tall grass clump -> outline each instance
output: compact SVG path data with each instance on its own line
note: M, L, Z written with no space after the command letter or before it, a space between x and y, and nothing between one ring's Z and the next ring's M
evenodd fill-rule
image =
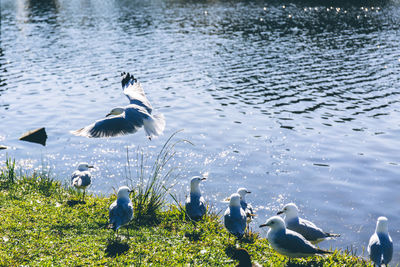
M62 184L58 181L55 181L50 175L50 173L43 171L37 172L39 171L34 171L32 175L21 175L20 178L19 183L25 185L24 189L27 191L33 191L31 192L37 191L42 194L42 195L47 197L51 196L55 192L59 191L59 186Z
M161 220L160 216L168 195L169 190L173 187L172 180L177 177L176 171L177 167L172 167L168 164L175 155L176 153L175 146L180 143L191 143L185 139L173 140L178 132L174 132L168 139L160 151L151 167L149 172L146 172L147 164L145 153L139 149L136 156L137 172L137 179L133 179L130 170L130 163L129 152L127 148L127 163L128 169L127 174L130 181L133 192L131 197L134 210L134 222L142 224L156 224Z
M1 169L0 178L0 188L1 190L8 189L16 182L15 160L11 160L13 159L7 157L6 159L5 166Z
M52 178L48 169L45 169L43 163L39 170L35 170L31 175L24 173L20 170L17 171L15 160L7 157L5 162L5 166L2 167L0 173L0 190L7 190L14 196L35 192L39 192L44 196L49 196L53 193L60 190L60 182L56 181Z

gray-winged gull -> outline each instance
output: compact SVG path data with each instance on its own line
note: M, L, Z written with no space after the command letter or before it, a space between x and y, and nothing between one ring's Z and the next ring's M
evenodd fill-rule
M246 195L251 193L251 191L249 191L245 188L239 188L237 191L237 192L240 196L240 203L242 208L245 212L247 217L247 223L250 223L252 219L254 216L253 208L251 204L246 202L246 198L245 197Z
M276 214L285 214L285 223L287 228L291 230L301 234L304 238L314 244L316 244L326 239L340 236L340 234L335 234L326 232L319 228L313 223L305 219L299 218L298 214L298 210L297 206L293 203L285 204L285 207L280 211Z
M96 138L101 137L111 137L135 133L139 129L143 126L147 136L151 140L152 137L161 135L165 127L165 122L163 114L152 115L152 107L146 97L143 89L140 83L132 76L128 73L123 73L122 85L123 91L131 103L124 107L119 107L113 108L106 118L99 120L92 124L75 131L71 131L72 134L79 136L92 137Z
M230 199L229 206L226 210L224 214L224 224L228 231L232 234L238 238L241 238L244 234L246 227L246 214L244 210L242 208L240 204L240 195L236 193L235 193L230 196Z
M112 230L116 231L122 226L130 222L133 217L133 206L131 201L129 195L131 191L127 186L121 186L118 190L117 195L117 199L110 205L109 210L109 221L112 226Z
M185 202L185 206L186 212L190 218L194 220L198 220L202 218L206 211L206 206L204 198L201 195L199 185L201 181L206 180L206 177L200 177L196 176L192 178L191 177L190 188L190 194L187 198Z
M321 254L328 254L333 252L320 249L316 247L308 241L301 235L298 233L286 228L285 222L281 217L277 216L273 216L267 220L265 224L260 225L261 228L267 226L270 228L267 234L267 238L270 244L277 252L290 258L306 257Z
M387 218L382 216L378 218L375 232L370 238L367 250L369 254L370 258L374 263L375 265L380 266L383 264L386 265L391 261L393 253L393 245L392 240L388 232L388 222Z
M87 187L91 184L91 174L89 170L89 168L93 168L93 166L92 166L87 163L81 162L78 166L77 170L74 171L71 178L71 185L78 189L82 190L84 191L83 196L83 201L85 197L85 191Z

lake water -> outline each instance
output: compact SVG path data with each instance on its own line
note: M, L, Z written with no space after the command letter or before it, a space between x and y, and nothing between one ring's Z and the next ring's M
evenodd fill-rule
M389 218L389 230L395 243L394 262L400 263L400 89L400 5L391 2L374 6L346 5L330 7L315 3L244 1L154 1L2 0L1 5L0 97L0 143L11 148L0 151L0 157L3 163L7 155L16 159L19 166L31 171L45 164L57 179L68 181L78 162L86 161L95 165L93 185L89 191L108 195L118 186L127 183L126 152L128 146L132 160L136 158L136 150L142 150L149 158L149 166L169 136L182 128L176 139L188 139L195 145L179 144L170 167L178 167L177 185L173 188L180 200L185 198L189 177L208 171L209 179L200 186L207 200L219 211L227 207L221 200L243 185L253 192L247 199L258 209L253 229L259 232L258 225L277 212L285 203L296 202L302 216L313 221L324 230L343 234L340 238L322 243L321 247L351 248L360 255L375 227L377 217L383 215ZM133 135L109 139L88 139L71 135L68 131L80 128L102 118L114 107L129 103L120 89L120 75L121 71L130 71L140 80L156 113L164 113L167 125L164 135L152 141L146 140L143 129ZM17 140L25 131L45 126L49 137L46 147ZM132 166L133 178L137 170Z

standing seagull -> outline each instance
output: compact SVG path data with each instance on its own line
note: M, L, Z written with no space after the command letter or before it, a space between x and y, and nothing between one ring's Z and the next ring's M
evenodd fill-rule
M123 186L118 189L117 195L117 199L110 205L109 210L109 221L112 226L112 230L116 231L122 226L128 223L132 220L133 216L133 206L131 201L129 195L131 191L127 186Z
M235 193L230 196L230 199L229 206L226 210L224 214L224 224L228 231L239 239L243 236L246 228L246 214L244 210L242 208L240 204L240 195L236 193Z
M250 194L252 192L250 191L249 191L245 188L239 188L237 192L240 196L240 203L242 208L245 212L247 217L247 224L249 224L254 217L254 213L253 210L252 205L246 202L246 197L245 199L246 194Z
M386 265L391 261L393 253L393 245L392 240L388 232L388 219L385 217L378 217L375 233L371 237L369 241L368 249L367 249L371 259L375 265L380 266L383 264Z
M319 228L313 223L305 219L299 218L298 214L298 210L297 206L293 203L286 204L283 209L276 214L285 214L285 223L287 228L300 234L307 240L314 244L316 244L326 239L334 237L339 237L341 234L336 234L324 232L323 230Z
M92 166L87 163L80 163L77 170L73 172L71 179L71 185L78 189L83 189L84 193L83 194L83 200L84 202L86 188L91 184L91 175L89 171L89 168L93 168L93 166Z
M152 107L146 97L143 89L141 85L133 76L128 73L122 73L123 78L121 82L124 94L126 95L130 102L130 104L124 107L119 107L113 108L106 118L99 120L92 124L75 131L71 131L72 134L79 136L92 137L96 138L101 137L111 137L135 133L140 128L143 126L147 136L151 141L151 138L162 134L165 127L165 122L163 114L152 115Z
M202 218L206 211L206 207L204 198L201 195L201 193L199 187L200 182L206 180L206 177L200 177L196 176L191 179L190 188L190 194L188 198L186 199L185 206L186 212L188 215L192 220L198 220Z
M323 250L318 248L313 245L302 236L298 233L291 230L287 229L284 221L281 217L277 216L273 216L267 220L265 224L260 225L261 228L267 226L270 228L267 234L267 238L272 247L280 254L288 256L290 261L290 258L306 257L321 254L329 254L333 252Z

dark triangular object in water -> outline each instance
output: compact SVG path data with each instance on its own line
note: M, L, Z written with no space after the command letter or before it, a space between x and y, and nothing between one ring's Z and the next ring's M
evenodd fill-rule
M18 139L20 140L27 141L29 142L38 143L44 146L46 145L47 136L44 126L43 128L39 128L34 130L28 131L27 133L23 134L23 136Z
M0 145L0 150L7 149L7 147L3 145Z

